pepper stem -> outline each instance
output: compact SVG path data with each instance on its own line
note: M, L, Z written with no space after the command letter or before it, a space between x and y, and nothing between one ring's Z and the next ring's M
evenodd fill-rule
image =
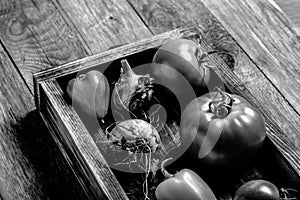
M164 176L166 179L169 178L173 177L174 175L169 173L165 168L164 165L165 167L166 162L167 162L173 159L174 158L170 157L166 159L161 162L161 171Z
M289 193L291 192L298 193L298 191L294 189L286 188L288 189L282 188L280 188L280 193L281 197L280 200L296 200L298 199L294 196Z
M227 116L231 110L233 102L233 100L231 96L219 88L217 88L218 91L213 99L209 104L209 108L212 113L214 113L214 115L220 118L223 118Z

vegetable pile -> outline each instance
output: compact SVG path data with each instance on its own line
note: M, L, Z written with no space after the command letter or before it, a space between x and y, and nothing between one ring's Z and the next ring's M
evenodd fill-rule
M203 52L195 41L186 39L173 39L160 47L154 55L149 74L136 74L131 67L126 59L120 61L120 75L117 81L109 82L101 72L93 70L69 81L67 88L67 95L72 99L72 103L78 110L103 122L101 136L104 140L97 143L101 145L106 145L108 163L114 168L127 173L141 173L145 174L142 185L135 191L129 191L134 194L134 199L181 200L217 200L216 196L206 182L195 172L190 169L182 169L173 175L167 172L164 165L172 158L164 159L175 149L190 158L195 168L203 166L215 170L234 169L248 165L263 146L266 135L266 128L264 119L257 109L240 96L226 92L222 81L205 59L208 55L216 52ZM233 196L233 200L266 200L293 199L285 189L279 191L274 184L263 180L253 180L242 185ZM179 143L171 148L166 147L173 142L165 140L171 136L165 134L165 130L170 129L170 124L176 124L180 129L173 131L179 138ZM156 170L162 174L163 178L156 175ZM176 104L173 98L180 102ZM163 117L163 112L168 117ZM171 140L177 137L173 135ZM138 195L142 190L142 196Z
M115 112L124 120L126 113L130 114L131 117L138 119L142 119L150 123L149 115L149 111L151 104L158 102L153 95L153 90L152 79L149 74L145 75L138 75L134 73L126 59L120 62L122 66L121 70L121 74L119 80L115 83L115 87L112 95L112 99L114 107L113 112Z

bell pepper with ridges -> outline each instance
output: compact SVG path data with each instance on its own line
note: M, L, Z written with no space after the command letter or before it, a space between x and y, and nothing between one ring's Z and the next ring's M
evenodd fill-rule
M155 193L157 200L217 200L214 194L210 188L201 177L196 174L196 173L189 169L183 169L178 172L174 175L170 174L165 170L164 165L167 161L171 160L173 158L170 158L163 161L161 165L161 170L166 179L157 186Z
M100 118L103 118L106 114L108 109L110 97L110 90L108 82L105 76L101 72L93 70L86 73L87 74L82 74L75 78L69 81L67 88L67 95L71 98L73 106L89 116Z

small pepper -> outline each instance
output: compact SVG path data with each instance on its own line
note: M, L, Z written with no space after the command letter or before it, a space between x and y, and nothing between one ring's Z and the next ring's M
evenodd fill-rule
M109 103L110 90L108 82L105 76L101 72L93 70L85 74L83 74L69 81L67 88L67 92L68 96L72 99L72 103L75 108L78 108L85 113L92 117L96 116L99 118L103 118L106 114L108 109Z
M204 181L201 177L191 170L187 169L183 169L178 172L174 175L169 173L165 170L164 165L167 161L171 160L173 158L168 158L162 162L161 166L161 170L166 179L157 186L155 193L157 200L217 200L214 194L207 184Z

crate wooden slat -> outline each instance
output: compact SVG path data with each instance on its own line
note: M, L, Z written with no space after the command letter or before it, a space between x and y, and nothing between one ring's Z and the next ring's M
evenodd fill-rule
M41 84L41 87L44 92L45 98L43 102L48 115L44 115L44 117L48 117L47 121L50 123L56 122L56 125L49 125L58 129L58 135L54 136L60 143L63 147L62 151L65 152L65 156L71 165L71 167L74 171L79 181L85 189L87 194L91 199L96 198L103 199L102 189L108 199L127 199L125 194L111 171L109 167L96 146L85 127L80 120L73 108L66 103L63 98L63 92L55 81L49 81ZM51 106L47 106L47 104L51 104ZM76 174L76 172L80 172L80 174Z
M154 36L152 38L115 48L105 52L79 60L51 69L34 74L35 94L36 105L40 110L42 116L50 128L55 130L54 138L74 172L76 176L90 198L91 199L100 199L104 197L111 200L120 199L128 199L126 194L95 143L92 137L71 105L66 102L64 97L64 93L57 80L74 73L90 69L99 65L114 61L114 60L131 56L152 48L158 47L172 38L187 37L196 37L201 36L201 31L196 28L186 28L175 30ZM295 185L300 185L300 155L291 148L291 143L282 130L276 124L270 116L268 109L254 98L254 97L247 89L238 78L217 55L209 56L210 62L215 70L220 76L225 84L231 91L244 97L262 112L266 120L268 140L270 150L278 160L278 165L285 170L287 175ZM200 47L207 51L212 49L203 40Z

